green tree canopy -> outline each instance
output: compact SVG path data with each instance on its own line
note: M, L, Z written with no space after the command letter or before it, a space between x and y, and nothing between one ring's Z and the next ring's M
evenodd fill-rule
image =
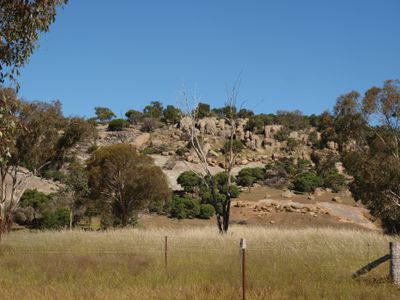
M161 102L157 101L152 101L151 103L144 108L143 112L145 117L153 118L155 119L159 119L162 117L163 111L163 106Z
M165 201L170 197L170 191L166 177L160 168L154 165L153 160L149 157L144 155L138 154L132 146L125 144L117 144L100 148L93 153L88 163L87 169L89 174L89 186L91 189L91 198L97 202L103 213L102 220L104 226L111 225L118 225L125 226L134 222L138 211L149 206L151 203Z
M210 105L205 103L199 103L196 109L196 114L199 119L206 117L208 117L210 114Z
M202 180L197 174L192 171L186 171L182 173L181 173L177 179L177 183L181 185L183 188L185 192L189 192L191 193L195 192L195 190L199 188L202 183Z
M256 168L244 168L240 170L236 178L236 183L241 186L250 188L255 182L261 180L265 179L265 169L263 168L258 167Z
M175 107L172 105L168 105L163 111L163 119L166 123L170 124L174 124L178 123L181 118L182 114L182 113L180 109Z
M133 109L126 111L125 115L130 123L134 125L137 125L143 118L143 113L139 111Z
M112 112L112 110L111 109L104 107L95 107L95 112L97 120L101 123L104 124L110 121L117 116Z

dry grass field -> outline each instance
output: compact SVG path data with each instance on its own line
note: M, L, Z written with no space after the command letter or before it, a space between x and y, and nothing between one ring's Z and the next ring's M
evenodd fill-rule
M292 229L233 226L227 235L219 235L213 226L204 228L158 229L136 229L102 232L65 231L61 232L13 232L3 238L0 244L0 299L216 299L240 299L241 290L239 241L242 236L247 240L247 263L248 299L400 299L400 291L391 285L388 279L388 264L384 264L358 280L351 279L351 273L371 260L388 253L388 242L393 238L374 232L339 229ZM164 235L168 235L168 270L164 266Z

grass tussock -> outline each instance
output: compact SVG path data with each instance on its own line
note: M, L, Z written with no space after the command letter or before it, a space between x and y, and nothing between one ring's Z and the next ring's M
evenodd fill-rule
M400 291L391 285L388 279L388 264L384 264L358 280L351 279L352 272L370 261L387 253L390 237L377 233L362 231L323 229L269 229L253 227L233 227L227 235L220 235L214 227L168 230L145 230L137 229L102 232L16 232L3 237L0 246L0 299L240 299L240 269L239 238L247 238L247 265L248 299L400 299ZM168 235L168 271L164 265L164 238Z

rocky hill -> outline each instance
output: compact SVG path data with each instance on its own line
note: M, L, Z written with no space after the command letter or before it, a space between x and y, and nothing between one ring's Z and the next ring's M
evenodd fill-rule
M167 176L172 189L179 190L179 186L176 182L177 177L183 172L189 170L194 170L198 172L203 172L199 160L193 150L188 145L188 134L190 123L187 118L182 118L178 125L164 125L151 132L141 132L141 125L133 125L121 131L109 131L106 125L97 125L98 137L95 143L96 147L104 146L119 143L127 143L132 145L142 152L152 156L156 164L161 167ZM337 154L337 144L329 141L326 148L318 150L310 139L310 134L314 133L320 140L320 134L313 128L289 132L287 140L277 140L276 135L282 129L282 125L266 125L261 133L245 130L247 119L240 119L237 126L236 137L245 145L245 149L238 155L233 173L237 174L243 167L263 167L267 164L278 160L283 157L313 161L320 161ZM199 120L196 124L196 129L203 135L203 150L207 155L207 159L213 173L222 172L224 165L224 160L221 150L229 128L224 119L220 119L213 117L209 117ZM83 162L90 156L91 144L81 144L75 150L79 159ZM336 166L340 174L344 172L342 165L339 161ZM295 146L288 145L289 141L295 141Z
M318 226L348 226L356 228L379 229L380 225L373 221L369 213L363 206L352 199L351 194L346 188L339 193L334 193L329 189L318 188L313 194L296 194L286 188L262 186L256 183L250 192L242 187L243 194L232 202L232 222L237 224L300 226L314 224ZM160 167L167 176L170 188L176 191L183 189L177 182L178 176L185 171L193 170L202 174L203 169L195 153L188 144L188 134L190 123L185 117L177 124L159 126L150 132L143 132L140 124L130 126L120 131L109 131L107 125L97 125L98 134L96 140L89 143L79 144L72 152L83 163L90 157L90 153L99 147L120 143L127 143L132 145L139 151L152 157L156 165ZM332 157L339 157L338 148L336 143L328 141L325 147L315 146L322 136L315 128L309 127L303 130L289 130L284 140L279 135L283 125L267 125L261 130L254 131L246 130L247 119L240 119L235 138L241 140L245 147L236 160L236 165L233 170L233 175L237 175L242 168L264 167L285 158L290 158L295 162L299 160L308 160L313 165L320 164ZM208 117L200 120L196 123L196 129L201 134L203 141L203 150L206 154L212 175L224 170L224 159L222 151L225 139L229 129L224 120L213 117ZM161 216L145 214L140 216L142 225L147 226L171 226L177 221ZM32 177L29 184L29 188L36 188L41 191L49 193L58 189L59 185L47 180L42 180ZM200 225L215 221L211 220L187 220L175 224ZM339 173L347 176L341 163L337 160L335 167Z

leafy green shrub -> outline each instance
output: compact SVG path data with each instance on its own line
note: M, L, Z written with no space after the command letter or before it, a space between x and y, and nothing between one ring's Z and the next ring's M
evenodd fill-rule
M69 217L70 213L69 209L65 208L59 208L52 212L47 211L43 213L43 214L40 226L41 229L52 229L59 230L65 228L69 223Z
M50 179L54 181L58 181L61 182L65 181L66 177L66 176L62 171L56 170L47 170L43 175L46 179Z
M232 149L233 153L237 153L241 152L244 148L243 142L237 139L234 139L232 142L229 140L226 141L223 148L222 147L221 152L225 153L229 153Z
M55 198L50 195L45 194L36 190L27 189L23 194L20 201L20 206L17 210L14 216L17 223L35 229L54 229L59 230L69 225L70 211L68 208L63 207L53 208L56 203L54 202Z
M170 204L170 216L174 218L182 219L187 218L195 218L199 216L200 214L200 205L199 201L188 196L182 197L174 196Z
M215 210L213 206L210 204L201 204L200 207L200 213L198 217L201 219L209 219L215 214Z
M121 131L125 128L129 127L129 122L123 119L114 119L108 123L108 130L111 131Z
M158 119L162 116L163 110L163 104L158 101L152 101L151 103L144 108L143 113L146 118Z
M283 127L279 130L278 130L274 136L275 139L280 142L287 140L289 137L289 131L284 127Z
M279 111L277 112L275 120L277 124L280 124L287 128L291 130L301 130L307 128L309 125L309 121L308 117L304 116L302 112L298 110L290 112L291 111Z
M319 148L320 146L320 140L318 139L318 135L316 131L312 131L309 135L309 140L312 144L313 145Z
M228 119L236 116L237 114L237 109L235 106L227 105L223 106L225 107L219 108L213 108L212 111L212 115L219 117L228 118Z
M210 105L205 103L199 103L196 109L197 113L197 117L200 119L206 117L210 115Z
M239 188L235 185L231 185L229 191L229 196L230 194L231 198L235 198L239 197L240 193Z
M301 192L312 192L318 187L322 185L322 181L320 177L316 174L311 172L305 172L296 176L293 183L294 187L295 190Z
M95 110L96 118L100 123L104 124L108 121L109 121L115 117L115 115L109 108L103 107L95 107Z
M236 183L244 187L248 187L250 188L253 184L254 182L265 179L265 169L263 168L258 167L256 168L243 168L238 174L236 178Z
M157 119L149 117L147 117L143 119L143 123L140 129L143 132L152 132L156 129L162 126L161 122Z
M167 123L168 124L175 124L179 122L181 118L182 114L181 110L178 108L176 108L172 105L168 105L163 111L163 121Z
M40 208L48 202L50 198L50 196L36 190L37 189L31 190L33 189L27 189L23 194L20 200L20 206L22 207L26 207L30 206L34 208L34 209L38 209Z
M298 141L293 138L290 138L290 136L287 140L287 146L290 150L294 150L299 144Z
M323 184L325 188L331 188L333 192L337 193L338 192L343 189L346 184L346 180L345 176L342 175L337 172L332 172L332 173L323 178Z
M176 150L175 153L179 156L183 157L185 153L189 152L188 151L188 149L185 145L185 147L181 147Z
M134 125L136 125L140 122L143 117L143 113L139 111L133 109L129 109L125 114L125 115L130 123Z
M197 188L201 185L202 181L202 180L197 174L192 171L186 171L182 173L181 173L177 179L177 183L181 185L185 192L189 192L190 193L194 192L196 188Z
M258 134L262 134L264 130L264 126L267 125L272 125L274 122L274 115L270 114L257 114L259 115L254 115L250 116L248 122L246 123L245 130L251 131L254 132Z
M48 204L52 197L36 190L27 189L24 193L21 198L19 207L15 211L13 216L16 223L20 225L26 226L30 228L41 228L42 215L47 208Z
M243 108L241 108L238 113L237 116L240 118L249 118L253 116L254 116L254 112L250 110Z

